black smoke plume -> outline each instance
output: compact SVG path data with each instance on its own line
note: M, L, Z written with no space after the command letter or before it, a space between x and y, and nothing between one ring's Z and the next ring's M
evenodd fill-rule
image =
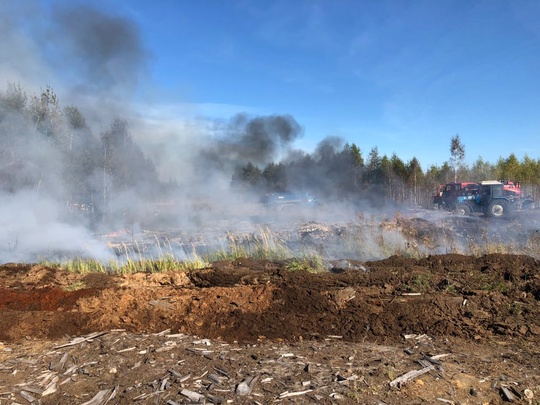
M229 171L234 167L241 166L250 162L256 165L265 165L275 161L281 155L289 151L292 143L302 135L302 128L291 115L275 115L256 117L251 117L246 114L239 114L231 118L222 129L223 136L213 140L211 144L205 146L201 152L201 163L208 168Z
M67 70L76 77L78 88L85 88L90 91L108 92L112 90L131 91L148 75L149 52L144 48L138 27L130 20L123 17L107 15L93 8L86 6L80 6L76 8L63 8L55 7L52 11L52 21L50 37L54 41L58 54L61 58L62 68Z

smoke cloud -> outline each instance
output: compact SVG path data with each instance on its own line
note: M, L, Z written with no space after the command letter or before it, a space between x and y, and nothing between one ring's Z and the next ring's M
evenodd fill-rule
M50 9L42 2L0 2L0 76L7 81L0 86L0 224L3 230L0 240L0 261L20 260L33 261L44 258L78 256L92 257L106 260L111 253L105 244L96 240L93 229L88 227L99 217L110 216L119 220L113 226L126 222L128 207L141 207L141 197L155 191L144 187L156 178L151 164L134 142L130 128L115 126L115 117L132 115L130 99L136 88L149 79L148 68L150 55L143 45L137 27L127 17L107 15L88 6L61 6L53 3ZM108 148L104 148L108 134L111 141ZM119 180L124 187L115 189Z
M228 171L238 165L243 165L249 162L262 166L275 161L289 151L293 142L302 136L302 128L291 115L274 115L263 117L250 117L246 114L236 114L225 126L222 130L223 136L214 139L212 143L205 146L201 152L202 164L218 169Z
M76 90L94 93L107 93L109 97L117 92L130 94L144 80L149 79L148 64L151 54L144 48L137 26L131 21L125 18L107 15L102 12L87 6L79 6L75 8L62 8L57 6L52 9L50 32L50 38L54 41L55 47L52 53L51 61L57 69L69 72L75 81ZM61 64L56 62L56 58L60 60Z

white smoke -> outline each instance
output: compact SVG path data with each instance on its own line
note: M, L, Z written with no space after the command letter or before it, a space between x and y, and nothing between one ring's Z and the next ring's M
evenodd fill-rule
M0 227L2 231L0 235L0 262L36 261L43 260L63 260L72 256L90 258L106 262L111 258L111 252L103 242L97 241L86 227L68 222L63 218L65 211L59 206L58 201L46 195L42 195L34 190L23 190L13 194L4 192L0 197Z

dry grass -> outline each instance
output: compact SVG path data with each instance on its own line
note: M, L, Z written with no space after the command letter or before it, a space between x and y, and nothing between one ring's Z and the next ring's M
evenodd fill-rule
M208 267L211 262L219 260L235 260L242 257L255 259L278 260L290 259L290 270L321 271L324 259L377 260L395 255L410 258L419 258L431 255L453 253L477 256L488 254L522 254L540 258L540 232L527 233L513 223L481 221L465 226L449 217L436 221L413 218L406 219L399 214L383 219L361 215L356 222L340 226L326 225L313 226L310 243L298 242L294 245L268 228L260 228L258 232L238 234L230 232L221 240L220 247L206 250L202 253L194 244L190 249L168 239L155 238L154 243L134 241L117 245L115 249L116 257L107 263L93 258L70 258L63 261L41 263L52 266L61 267L77 273L105 272L112 273L134 273L143 272L156 273L170 271L186 271ZM336 232L336 228L345 232Z

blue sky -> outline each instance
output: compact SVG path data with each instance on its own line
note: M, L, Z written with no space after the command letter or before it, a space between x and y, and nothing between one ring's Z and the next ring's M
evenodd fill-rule
M47 0L43 4L63 5L86 4L110 14L131 20L138 31L148 55L147 67L149 79L139 84L134 98L153 102L152 111L163 111L163 118L182 119L186 109L211 118L228 118L237 113L246 112L256 115L289 114L304 128L304 134L294 145L310 153L325 136L336 136L359 146L366 157L373 147L389 156L395 153L406 162L416 156L424 169L449 159L450 139L458 133L466 149L466 162L472 164L479 156L492 163L513 153L520 159L526 155L534 159L540 158L540 1L404 0L327 0L261 1L235 0L223 1L160 0L69 1Z

